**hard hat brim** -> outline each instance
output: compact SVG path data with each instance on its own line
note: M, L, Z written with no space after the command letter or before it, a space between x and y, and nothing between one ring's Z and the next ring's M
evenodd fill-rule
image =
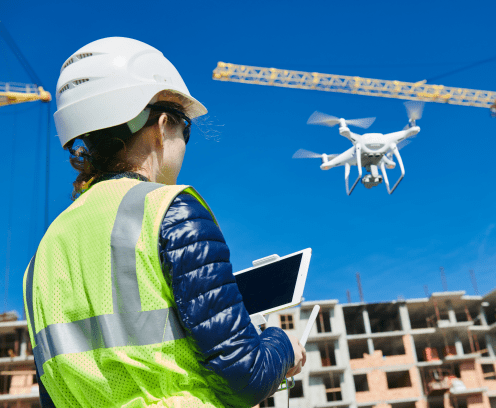
M164 91L168 91L180 95L191 103L185 107L185 114L192 119L206 114L207 110L204 105L194 98L171 85L166 86L157 83L141 84L130 87L125 87L108 91L104 94L94 95L87 98L65 106L55 112L54 119L60 141L63 147L70 141L78 137L96 130L104 129L126 123L136 117L154 97ZM133 101L133 103L123 104L123 100ZM115 110L111 106L116 106ZM86 113L81 116L81 112Z

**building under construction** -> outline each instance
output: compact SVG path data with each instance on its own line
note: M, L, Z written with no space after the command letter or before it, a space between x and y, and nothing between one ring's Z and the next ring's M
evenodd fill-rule
M496 374L495 370L496 324L496 289L484 296L467 296L464 291L435 293L428 298L403 300L381 303L352 303L341 305L336 299L316 302L303 302L300 307L269 315L267 326L279 326L300 338L314 305L321 304L321 310L307 343L307 362L301 373L295 377L295 385L290 392L290 407L300 408L348 407L373 408L496 408ZM286 407L288 402L285 390L262 402L261 407Z
M0 315L0 408L40 408L38 384L36 382L36 374L33 354L27 328L27 321L23 320L18 320L18 315L14 312L9 312Z
M303 302L301 306L269 315L267 326L277 326L300 337L314 305L321 304L321 310L307 343L307 363L296 379L290 394L290 406L294 408L322 408L326 407L375 408L496 408L496 372L495 368L496 326L496 289L484 296L467 296L464 291L435 293L428 298L403 300L381 303L352 303L341 305L336 299L316 302ZM19 320L16 313L0 314L0 408L40 408L34 361L25 320ZM262 407L287 407L286 391L282 391L264 401Z

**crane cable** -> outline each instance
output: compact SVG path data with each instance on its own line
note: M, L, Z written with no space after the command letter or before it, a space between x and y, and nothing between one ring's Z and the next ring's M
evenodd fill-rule
M16 44L13 39L10 35L2 21L0 21L0 33L4 39L7 44L11 49L14 53L23 67L27 72L33 82L34 83L39 86L43 86L40 79L24 56L19 48Z
M437 75L426 80L428 83L435 80L464 71L468 69L488 63L496 60L496 55L494 55L494 56L477 61L463 67L458 68L447 72L446 73Z
M12 232L13 204L13 200L14 194L13 195L14 181L14 167L16 162L15 158L16 154L16 146L17 114L18 113L14 112L13 132L13 140L11 158L10 175L9 179L10 181L10 186L11 194L9 194L8 214L7 229L7 238L6 257L5 280L4 312L7 312L8 302L9 274L10 275Z
M14 127L13 136L14 134L12 153L11 178L11 193L9 199L7 239L5 287L4 307L6 312L8 305L8 293L10 269L12 234L13 202L13 189L14 185L13 180L16 151L16 141L17 115L18 111L14 109ZM32 82L38 86L42 86L42 82L33 69L13 39L10 35L2 21L0 21L0 34L6 43L10 48L30 77ZM50 130L51 114L50 103L47 103L47 125L46 148L46 163L45 202L44 226L46 231L48 227L48 200L49 178L50 142ZM36 162L39 167L41 136L42 116L40 112L40 130L35 153L37 156ZM35 205L38 200L32 200L31 217L33 218ZM37 177L38 173L35 169L35 181L34 179L35 187L37 184ZM35 238L31 235L30 241ZM26 313L23 307L23 316Z

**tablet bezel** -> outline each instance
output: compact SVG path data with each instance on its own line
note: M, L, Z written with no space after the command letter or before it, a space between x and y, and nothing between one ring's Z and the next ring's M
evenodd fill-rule
M254 270L269 264L275 263L290 257L295 256L301 253L302 255L296 283L294 289L293 296L291 302L269 309L257 312L249 316L253 316L259 314L264 315L295 306L301 303L307 275L312 251L311 247L298 251L282 257L272 262L249 268L233 273L234 276Z

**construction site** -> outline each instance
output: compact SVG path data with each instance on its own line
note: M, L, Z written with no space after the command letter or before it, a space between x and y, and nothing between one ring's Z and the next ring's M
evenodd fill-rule
M307 343L307 362L290 392L290 406L294 408L325 408L330 407L373 408L496 408L496 357L494 347L496 343L496 289L483 296L469 296L463 291L434 293L428 298L400 300L381 303L357 303L341 304L336 300L324 300L316 302L303 302L301 306L269 315L267 326L280 327L289 333L300 337L314 304L320 304L321 310ZM34 361L25 320L19 320L16 312L0 314L0 408L40 408ZM286 407L286 392L278 392L262 403L261 407Z
M301 335L314 305L319 303L321 310L307 343L307 362L290 392L290 407L297 408L357 407L370 408L496 408L496 359L494 347L496 340L496 289L483 296L468 296L464 291L432 293L428 298L400 300L381 303L357 303L341 304L336 300L324 300L317 302L303 302L300 307L269 315L267 326L280 327L297 336ZM285 392L278 392L262 403L260 407L283 407L287 404Z

